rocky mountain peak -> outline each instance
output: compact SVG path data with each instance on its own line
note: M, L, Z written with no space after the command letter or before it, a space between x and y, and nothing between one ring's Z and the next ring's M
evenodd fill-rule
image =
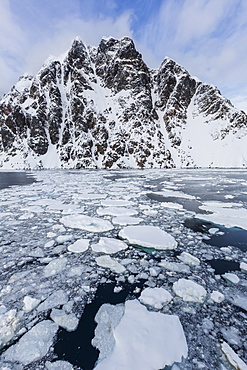
M85 44L80 38L76 38L65 56L58 58L51 58L45 63L36 76L23 76L0 103L0 168L55 168L131 168L159 167L232 166L243 167L247 165L247 118L245 113L236 109L229 100L223 97L215 86L200 81L192 76L182 66L166 56L159 69L154 71L149 69L136 49L133 41L128 36L118 40L111 37L103 38L97 48Z

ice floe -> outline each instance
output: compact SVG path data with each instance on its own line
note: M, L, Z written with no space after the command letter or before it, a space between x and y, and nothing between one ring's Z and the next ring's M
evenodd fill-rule
M184 208L183 207L182 205L178 203L168 202L162 202L161 205L163 207L171 209L176 209L180 210Z
M137 369L148 370L164 368L166 365L170 366L177 362L181 362L183 357L187 357L188 350L186 340L181 323L177 315L168 315L160 313L148 311L145 307L136 300L132 300L125 303L125 307L124 314L119 323L115 328L108 325L108 327L113 333L113 337L115 341L113 349L107 357L98 363L95 369L99 370L120 369ZM104 345L109 346L109 340L104 343L104 336L101 335L101 338L96 338L101 341L100 350Z
M108 255L101 255L103 256L96 257L96 262L99 266L103 267L108 268L114 272L119 273L121 273L125 271L125 267L112 258Z
M237 329L233 326L229 326L221 328L221 332L222 334L224 339L230 344L236 346L241 347L242 343L242 339L240 335L239 330Z
M181 198L188 199L195 199L195 196L190 195L183 192L167 189L163 189L160 191L152 194L162 195L160 196L167 197Z
M190 267L183 263L171 262L170 262L166 260L162 260L159 262L159 266L163 267L165 269L173 272L177 272L189 274L190 272Z
M80 253L85 252L88 248L89 247L90 239L80 239L78 240L72 244L68 246L68 250L75 253Z
M105 237L101 237L98 243L96 244L92 244L91 247L94 252L100 252L109 254L113 254L122 250L124 250L128 248L128 245L125 243L123 241L112 238Z
M136 225L143 221L143 218L127 216L117 216L112 219L112 223L114 224L123 225Z
M137 215L138 213L135 209L122 207L109 207L105 208L98 208L97 211L98 215L102 216L106 215L115 216L128 216Z
M119 236L124 239L128 240L129 243L139 246L161 250L168 250L177 248L177 243L173 236L172 236L158 227L154 226L142 225L140 226L127 226L120 231Z
M240 268L242 271L247 273L247 263L243 262L240 263Z
M107 207L123 207L130 206L134 205L134 202L128 200L118 199L106 199L101 201L101 205Z
M49 320L44 320L37 324L25 334L21 337L17 344L10 347L4 354L4 358L5 360L14 362L15 361L22 363L23 365L27 365L45 356L49 349L52 344L53 340L58 328L57 324Z
M61 289L56 291L49 296L48 296L46 300L40 304L37 308L38 312L39 312L57 307L65 304L68 302L68 298L66 293L62 290Z
M221 345L222 352L223 352L229 362L235 369L240 370L247 370L247 366L239 357L229 345L225 342L224 341Z
M190 265L195 266L199 266L200 264L200 260L196 257L187 252L183 252L178 256L178 260L179 259L183 262Z
M115 305L107 304L103 304L99 309L95 317L95 321L97 324L95 331L95 335L92 341L92 345L100 350L99 357L99 361L109 356L113 350L116 343L113 333L113 329L118 325L124 313L124 305L122 304Z
M0 348L11 340L15 334L19 325L19 320L16 309L12 309L4 313L0 314Z
M238 276L236 274L228 272L228 273L223 274L222 277L226 280L234 284L238 284L240 280Z
M45 364L47 370L73 370L74 368L71 364L65 361L60 360L53 362L47 361Z
M29 296L25 296L23 300L24 305L23 309L25 312L29 312L33 310L33 309L37 307L40 302L41 301L35 298L33 298Z
M66 267L67 262L67 258L65 257L62 257L54 259L53 260L49 262L47 266L45 266L44 271L44 275L45 277L49 277L57 274L62 272Z
M216 303L221 303L225 298L224 294L221 293L217 291L213 291L210 295L211 300L215 302Z
M142 292L139 298L141 302L150 306L152 306L157 309L161 309L163 306L171 301L173 297L172 296L166 289L162 288L145 288Z
M74 239L74 236L72 234L69 234L65 235L59 235L56 239L57 243L62 244L68 241L70 241Z
M241 308L247 312L247 299L246 294L240 291L231 289L233 288L227 288L224 290L224 294L227 300L236 306Z
M67 227L85 230L91 232L105 232L113 229L113 225L108 221L103 219L77 214L79 215L71 215L62 217L60 221Z
M237 203L232 203L210 202L205 202L200 208L207 211L212 213L207 214L203 215L203 219L219 224L224 225L227 227L239 227L247 230L247 209L241 207L241 204Z
M51 318L56 324L65 329L68 331L74 331L77 327L79 322L78 318L72 313L68 314L67 315L65 311L61 309L57 309L53 308L50 315Z
M181 297L184 301L188 302L203 303L206 297L207 293L203 286L202 286L191 280L190 280L182 278L173 284L173 290L177 296Z
M0 366L4 370L19 370L26 369L71 370L76 366L73 361L59 353L55 341L58 325L63 336L73 335L79 319L87 317L88 308L93 307L98 298L97 291L101 286L106 287L106 294L102 299L124 302L126 289L130 289L128 299L138 299L139 303L127 337L120 328L131 315L127 304L102 306L96 316L97 326L93 343L100 351L99 362L94 365L98 368L104 365L107 369L121 368L115 353L128 343L128 355L134 369L145 368L137 362L150 357L149 370L162 368L163 362L158 360L166 357L166 346L161 348L162 343L176 328L176 324L168 331L161 325L151 327L154 311L164 317L164 313L179 315L179 320L183 323L189 346L188 357L179 363L181 356L177 359L176 364L168 365L172 370L217 369L225 370L232 366L226 363L225 354L218 356L222 339L234 350L235 355L246 363L244 320L247 316L246 280L247 262L245 254L245 239L241 239L244 249L234 247L234 241L243 230L234 229L224 232L225 242L221 248L213 246L211 242L223 233L220 225L227 221L229 226L244 225L246 212L247 176L246 171L191 170L188 177L188 171L176 170L144 169L140 171L116 170L102 171L37 171L33 173L38 182L30 186L1 189L0 226L0 255L1 271L0 294L0 343L2 347ZM55 326L53 339L48 339L47 349L42 352L36 342L29 338L27 347L17 345L42 320ZM214 214L203 213L199 216L205 220L205 230L197 231L185 227L184 221L200 211L199 204ZM208 264L212 259L224 264L224 272L217 273ZM149 357L147 349L157 333L155 348ZM174 249L177 242L177 251L165 249L168 234ZM227 262L236 263L237 271L227 269ZM228 280L222 275L226 273L235 275L233 281ZM129 210L139 211L137 216L126 216ZM73 351L73 340L64 351ZM47 339L42 333L37 335L41 342ZM139 306L147 307L145 318ZM75 350L84 347L84 338ZM154 191L157 196L150 197L147 191ZM147 338L147 348L142 341L142 337ZM135 333L141 339L130 338ZM32 349L37 353L38 358L31 353ZM163 337L159 342L160 329ZM187 191L195 197L186 196ZM76 351L73 360L79 357ZM97 216L97 210L103 214ZM206 217L212 217L212 223ZM230 353L229 347L225 352Z

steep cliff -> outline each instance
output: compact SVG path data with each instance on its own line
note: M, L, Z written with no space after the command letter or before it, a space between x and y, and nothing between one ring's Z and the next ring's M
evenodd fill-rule
M236 109L213 85L204 83L193 77L182 67L169 58L165 59L158 70L150 70L144 62L141 55L135 48L133 41L126 37L120 40L104 37L97 48L85 45L79 38L75 39L65 58L60 58L47 61L36 76L23 76L0 103L0 168L152 168L209 166L224 167L243 167L247 165L247 117L245 113Z

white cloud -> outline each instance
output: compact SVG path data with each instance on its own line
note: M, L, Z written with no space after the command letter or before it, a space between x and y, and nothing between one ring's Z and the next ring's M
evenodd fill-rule
M38 29L43 26L37 24L35 31L35 37L38 32L39 34L34 44L34 38L30 29L30 34L26 33L28 28L25 27L26 34L18 23L23 20L16 18L11 10L9 0L0 0L0 76L1 80L0 95L8 91L14 83L18 80L19 76L26 72L32 74L37 73L47 58L51 55L57 56L66 52L69 48L73 40L76 36L80 36L88 44L97 46L103 36L111 36L118 38L125 36L134 37L130 27L132 13L128 11L116 18L110 16L96 15L96 18L88 18L87 20L71 15L63 18L53 19L52 24L46 21L49 26ZM112 0L108 0L107 7L114 9L115 4ZM29 9L30 14L36 15L32 6ZM90 7L96 4L90 3ZM44 19L45 11L42 16ZM76 5L77 1L73 3Z
M27 58L27 62L26 67L29 71L36 72L47 58L49 54L57 56L65 52L69 49L72 41L76 36L80 36L87 44L98 46L99 43L103 36L108 36L110 35L116 38L120 38L126 35L132 37L132 32L130 28L130 13L126 13L115 20L112 18L103 18L97 21L91 20L85 21L78 18L74 19L70 18L58 21L54 26L54 31L52 35L48 35L36 45L32 48L30 53Z
M149 67L156 69L167 54L189 70L191 74L216 85L228 98L233 98L239 95L244 99L247 94L247 76L246 72L247 48L247 0L163 0L161 7L155 13L155 5L149 13L145 15L145 23L141 23L143 19L135 8L135 3L127 2L133 10L126 9L125 13L119 13L116 0L42 0L42 6L38 0L22 0L21 4L16 0L0 0L0 94L9 90L12 84L16 82L19 76L25 72L36 73L50 54L57 56L67 51L74 37L79 36L88 44L97 46L103 36L112 36L118 38L129 36L134 39L137 49L143 54L143 58Z
M0 4L0 66L1 80L0 95L5 92L13 85L21 71L21 67L24 62L25 54L27 46L25 40L25 35L21 28L18 25L10 9L9 0L1 0Z
M198 1L192 0L184 0L180 1L168 0L164 0L160 10L150 21L148 27L144 29L140 43L144 49L149 45L157 59L162 60L165 56L169 56L185 67L192 75L196 75L203 80L214 84L228 97L232 97L240 94L247 99L247 76L246 72L247 48L247 4L246 0L202 0Z

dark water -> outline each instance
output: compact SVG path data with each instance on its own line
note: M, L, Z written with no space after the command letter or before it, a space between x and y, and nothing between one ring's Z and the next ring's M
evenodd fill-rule
M149 199L154 200L160 202L170 202L177 203L183 206L183 208L189 211L203 214L207 214L208 212L203 210L199 208L202 204L201 202L193 199L187 199L175 197L166 197L158 194L152 193L147 194L147 196Z
M189 228L196 232L199 232L207 234L207 239L202 240L207 244L219 247L232 246L237 247L243 251L247 251L247 230L237 227L226 228L225 226L217 224L211 222L196 218L186 219L184 225ZM223 233L222 235L216 234L211 235L208 231L211 228L218 228L219 232Z
M133 292L136 287L142 288L144 281L136 284L124 284L123 289L119 292L115 294L113 290L117 283L112 283L101 285L98 288L93 302L87 305L80 320L78 327L75 331L69 332L64 329L60 329L57 336L57 341L54 347L54 351L60 360L65 360L78 367L84 370L92 370L94 367L99 355L99 351L91 345L91 340L93 339L96 326L94 319L97 312L102 304L108 303L113 304L117 304L125 302L126 298L129 296L139 297L140 293L135 293Z
M206 262L215 270L215 274L223 274L227 272L236 271L240 271L240 265L238 262L225 260L221 259L214 259L212 260L207 260Z
M34 177L30 174L25 172L11 172L7 171L1 172L0 170L0 189L2 189L15 185L28 185L36 181Z

